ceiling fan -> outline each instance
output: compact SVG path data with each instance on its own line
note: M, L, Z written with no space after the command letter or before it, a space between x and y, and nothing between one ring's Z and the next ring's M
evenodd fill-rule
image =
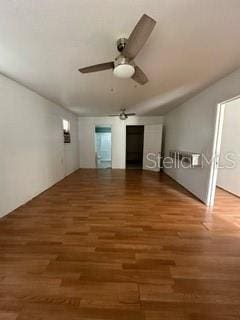
M120 110L120 114L108 115L111 117L117 116L121 119L119 120L125 120L130 116L134 116L137 114L135 113L128 113L124 112L127 110L125 108L121 108Z
M113 74L120 78L131 78L138 83L142 85L148 82L148 79L144 72L135 64L134 59L138 53L142 48L149 37L156 23L152 18L145 14L143 14L130 35L128 39L124 38L118 39L117 44L117 48L120 53L120 55L116 57L114 61L103 63L82 68L78 69L82 73L87 73L96 72L109 69L113 69Z

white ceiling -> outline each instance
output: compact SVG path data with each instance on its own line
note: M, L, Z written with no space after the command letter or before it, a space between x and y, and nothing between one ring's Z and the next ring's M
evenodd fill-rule
M240 66L240 0L69 0L0 0L0 72L14 79L44 96L82 115L104 115L118 111L123 105L130 111L135 111L139 114L159 115L163 114L211 82ZM136 85L134 81L115 78L110 70L86 75L78 73L78 68L111 60L117 55L115 41L122 35L128 36L143 13L150 15L158 22L148 41L135 60L145 72L150 80L145 86Z

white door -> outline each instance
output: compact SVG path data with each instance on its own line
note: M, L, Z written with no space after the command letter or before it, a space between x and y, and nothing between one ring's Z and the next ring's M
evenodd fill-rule
M162 125L145 125L144 128L144 140L143 161L143 169L148 170L155 171L159 171L160 169L159 159L160 159L162 143Z

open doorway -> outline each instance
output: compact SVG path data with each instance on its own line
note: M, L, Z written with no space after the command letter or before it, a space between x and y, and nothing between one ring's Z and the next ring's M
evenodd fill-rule
M126 128L126 169L142 169L143 165L143 156L144 134L144 126L142 125L127 125Z
M96 168L104 169L111 168L112 168L112 131L111 126L96 126L95 129L95 150Z
M239 197L240 202L240 141L238 138L240 135L240 97L235 98L224 102L218 105L217 114L215 133L214 150L214 160L212 164L212 172L210 181L209 200L210 206L213 206L218 196L227 196L227 193Z

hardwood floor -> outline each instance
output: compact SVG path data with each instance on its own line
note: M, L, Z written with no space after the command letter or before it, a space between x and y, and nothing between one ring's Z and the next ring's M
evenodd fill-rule
M33 200L0 220L0 320L7 320L114 320L221 320L225 319L232 320L240 319L240 200L218 189L216 207L210 211L202 204L174 182L164 175L136 170L79 170Z

